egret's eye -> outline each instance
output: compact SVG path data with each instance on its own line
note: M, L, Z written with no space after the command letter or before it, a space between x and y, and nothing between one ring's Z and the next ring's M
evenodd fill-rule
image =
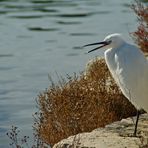
M108 41L107 42L108 45L111 44L112 41L110 40Z

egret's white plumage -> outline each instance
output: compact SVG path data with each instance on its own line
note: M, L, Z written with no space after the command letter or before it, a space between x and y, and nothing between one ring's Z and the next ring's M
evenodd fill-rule
M148 61L141 50L135 46L128 43L123 40L120 34L111 34L105 38L103 42L96 43L85 45L86 46L96 45L100 44L103 45L92 50L88 52L91 52L100 48L105 48L107 49L104 54L106 63L114 79L124 95L136 106L138 110L142 108L146 111L148 112ZM139 115L139 110L137 113L137 118L134 132L134 136L136 136L137 127L138 123Z
M111 40L111 43L105 47L109 49L105 51L105 57L106 63L113 77L120 88L122 92L138 109L143 108L148 112L148 62L142 51L135 46L127 43L123 40L119 34L114 34L107 36L104 41L108 41Z

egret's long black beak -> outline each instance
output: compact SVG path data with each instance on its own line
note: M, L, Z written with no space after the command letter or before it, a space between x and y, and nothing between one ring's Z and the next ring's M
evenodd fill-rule
M95 48L87 52L89 53L96 50L101 48L105 46L110 44L110 42L104 41L102 42L95 43L84 45L83 47L91 46L96 45L102 45L100 46Z

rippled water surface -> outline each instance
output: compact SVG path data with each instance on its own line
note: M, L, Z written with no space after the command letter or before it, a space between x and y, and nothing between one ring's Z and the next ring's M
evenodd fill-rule
M136 18L134 13L129 7L132 1L126 0L51 0L0 0L0 76L0 147L8 147L9 139L5 136L8 129L10 129L11 125L15 125L19 127L25 135L31 135L33 122L32 115L36 110L36 104L35 99L39 93L50 85L48 78L49 73L56 81L56 72L61 75L71 74L74 72L79 72L83 70L87 61L97 55L102 56L103 51L95 52L91 54L84 54L88 49L80 49L79 46L89 43L102 40L107 34L117 32L122 33L127 40L131 41L131 40L128 34L136 29Z

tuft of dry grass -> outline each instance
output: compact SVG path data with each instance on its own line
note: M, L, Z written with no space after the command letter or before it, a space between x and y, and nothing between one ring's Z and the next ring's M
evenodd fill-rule
M62 139L69 137L68 136L76 134L82 132L87 132L91 131L96 128L100 127L104 127L105 125L110 123L136 114L136 110L132 104L124 97L112 78L104 60L105 59L97 59L88 67L86 75L81 73L79 77L75 75L72 77L68 76L67 80L61 79L60 83L55 85L52 81L52 86L47 90L40 94L38 98L39 111L35 121L36 121L35 127L37 132L43 140L47 143L52 145L56 143Z
M146 53L147 56L148 54L148 6L146 6L139 1L137 0L135 0L135 2L131 7L134 11L136 14L138 19L139 25L136 31L132 33L133 38L135 41L138 46L139 44L139 46L144 53Z

